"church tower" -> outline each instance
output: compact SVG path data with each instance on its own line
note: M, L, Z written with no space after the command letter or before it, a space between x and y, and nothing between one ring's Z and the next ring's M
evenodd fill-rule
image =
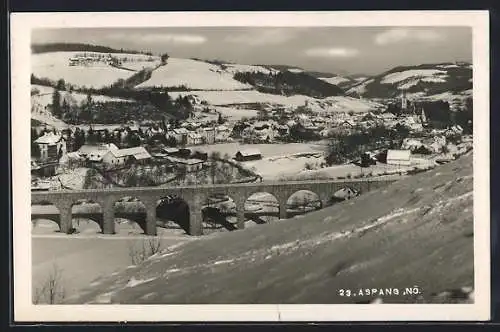
M424 108L422 106L420 118L422 124L428 123L427 122L427 118L425 114Z
M402 90L401 101L401 108L404 112L406 110L408 105L407 106L407 101L406 97L405 90Z

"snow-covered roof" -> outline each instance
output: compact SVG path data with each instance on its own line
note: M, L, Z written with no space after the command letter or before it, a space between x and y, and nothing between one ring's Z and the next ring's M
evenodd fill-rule
M122 149L114 150L110 150L111 153L116 157L134 156L135 159L146 159L151 158L151 156L147 150L143 147L133 147L131 148Z
M261 155L261 151L255 148L249 148L247 149L241 150L236 153L239 153L243 156L252 156Z
M68 159L77 160L82 159L82 156L76 151L74 152L70 152L66 154L66 156Z
M175 153L179 151L179 149L177 148L170 147L172 148L164 148L163 150L167 153Z
M380 114L380 117L386 119L394 119L396 117L393 113L387 112L389 113L384 113Z
M223 125L221 125L217 127L217 130L220 131L225 131L229 130L229 128Z
M35 140L35 143L40 144L45 144L52 145L56 144L61 140L62 136L60 135L55 134L52 132L47 132L42 136L40 137Z
M88 144L81 146L78 151L80 154L85 155L103 155L110 151L110 146L104 145L95 145ZM116 146L112 145L117 149Z
M177 128L172 130L175 132L173 133L178 134L187 134L190 132L185 128Z
M387 160L410 160L411 151L409 150L388 150L387 155Z
M91 155L88 159L90 160L88 161L98 162L102 161L103 155Z
M200 159L194 158L188 159L184 159L172 157L167 157L168 160L172 162L184 164L188 165L192 165L197 164L204 163L204 161Z
M107 143L109 144L104 144L102 145L110 150L118 150L118 147L113 143Z

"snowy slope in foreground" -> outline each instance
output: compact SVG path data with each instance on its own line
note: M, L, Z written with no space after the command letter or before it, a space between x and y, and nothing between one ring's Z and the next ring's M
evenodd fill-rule
M470 303L469 295L474 285L474 250L472 153L456 161L399 181L387 187L365 193L359 197L303 216L248 228L242 231L223 233L193 241L158 254L138 266L132 266L116 274L103 276L81 291L79 295L68 299L66 303L81 304L99 303L134 304L152 304L239 303L243 304L296 303L306 304L361 303L381 297L384 303ZM417 285L420 295L380 296L362 295L355 297L346 297L339 294L338 289L397 288L402 290ZM466 293L464 297L452 296L460 292Z
M159 61L157 57L152 57L153 61L147 61L150 57L146 55L138 54L104 53L88 52L48 52L50 53L31 54L32 66L32 73L39 78L47 78L54 81L62 79L74 86L100 88L110 85L120 79L126 79L134 74L134 70L139 70L146 67L151 68L156 66ZM105 57L109 54L120 59L126 60L122 65L130 70L115 68L103 62L95 62L88 66L69 66L69 59L82 54Z

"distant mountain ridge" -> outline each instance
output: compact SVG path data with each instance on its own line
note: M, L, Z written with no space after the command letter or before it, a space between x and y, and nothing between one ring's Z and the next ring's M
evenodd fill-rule
M418 94L424 96L436 95L446 93L458 94L468 90L472 89L472 65L467 62L444 62L446 63L425 64L410 66L399 66L389 70L381 74L367 78L359 83L354 85L347 90L347 94L353 96L358 96L366 98L393 98L398 96L404 91L410 94Z

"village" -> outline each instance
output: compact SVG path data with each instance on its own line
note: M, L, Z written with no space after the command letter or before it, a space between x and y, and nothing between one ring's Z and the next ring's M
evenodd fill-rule
M32 128L32 190L61 189L60 174L67 175L79 168L93 168L105 173L110 173L136 166L139 173L151 171L194 176L208 166L215 158L247 170L246 181L263 181L258 170L246 166L252 162L277 155L263 155L259 147L271 145L284 152L281 156L286 155L286 145L314 143L323 146L323 160L318 161L318 154L314 155L316 163L304 161L296 171L313 171L341 165L354 164L367 168L379 164L394 165L381 175L404 173L420 168L427 169L436 164L450 161L472 149L472 133L458 124L434 126L423 107L419 108L402 94L401 99L390 102L399 106L399 112L392 113L389 106L366 113L343 112L331 113L319 112L307 103L296 108L269 107L261 111L254 117L229 120L215 111L211 111L194 97L189 98L195 109L189 118L183 122L168 120L115 126L91 125L85 130L77 127L59 130L42 127L39 132L36 127ZM354 176L349 170L344 174L338 174L338 178ZM376 172L364 171L362 176L377 176ZM449 108L464 107L459 103L454 103ZM148 185L140 181L128 181L140 185ZM351 145L347 148L335 149L340 145ZM313 152L306 148L301 153ZM270 167L269 163L260 168ZM190 181L195 184L204 182ZM366 140L360 140L363 134Z

